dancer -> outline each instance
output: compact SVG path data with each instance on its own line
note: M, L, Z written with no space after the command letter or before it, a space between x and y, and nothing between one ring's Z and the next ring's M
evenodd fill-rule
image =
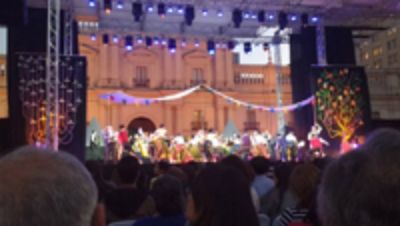
M116 155L116 142L117 144L116 134L113 129L112 126L107 126L103 131L103 137L105 145L105 150L104 161L107 163L109 161L117 162Z
M324 145L329 147L329 143L327 141L320 137L320 135L322 131L322 127L317 123L315 123L312 127L310 132L309 132L307 137L309 142L309 146L310 152L307 156L307 158L320 158L325 156L324 149L323 151Z

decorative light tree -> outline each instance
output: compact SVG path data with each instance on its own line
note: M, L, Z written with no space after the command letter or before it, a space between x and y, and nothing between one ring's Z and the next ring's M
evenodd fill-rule
M363 119L363 107L365 103L361 94L362 78L358 76L357 71L353 71L348 69L326 68L321 74L317 81L317 86L316 99L317 103L316 108L318 121L321 121L331 138L342 138L342 142L347 142L354 134L357 129L364 124Z

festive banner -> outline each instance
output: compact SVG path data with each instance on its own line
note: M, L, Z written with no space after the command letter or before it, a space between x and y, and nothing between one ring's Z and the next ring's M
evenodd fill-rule
M245 107L249 109L256 110L266 111L271 112L280 112L293 111L313 103L314 99L314 96L310 96L310 97L304 100L297 103L292 104L278 107L259 105L247 102L242 101L226 95L223 93L206 85L200 85L188 89L178 93L161 97L154 98L150 98L131 96L121 91L113 92L100 95L100 98L106 100L114 102L112 103L125 104L141 104L148 105L157 102L168 101L172 101L180 99L189 95L201 88L203 88L210 92L223 98L228 102L240 107Z

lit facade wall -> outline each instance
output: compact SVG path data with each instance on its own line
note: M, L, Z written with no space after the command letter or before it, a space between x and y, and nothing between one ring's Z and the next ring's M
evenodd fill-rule
M234 64L233 55L228 49L217 49L215 57L210 57L206 50L206 43L202 42L198 48L189 43L184 48L177 45L176 53L171 54L167 47L155 46L148 48L143 45L135 45L133 51L129 52L125 51L123 39L116 44L111 41L109 45L104 45L98 36L95 42L87 35L80 35L79 40L80 53L88 58L88 81L87 122L96 117L101 126L112 125L115 129L121 124L129 125L134 119L145 118L157 125L164 124L172 134L190 134L197 128L213 128L222 133L228 120L233 120L239 130L252 129L267 130L272 133L276 132L277 125L276 114L262 111L253 111L228 103L223 99L206 91L199 91L191 95L175 101L152 104L148 106L142 105L123 105L113 104L99 98L99 95L112 91L122 90L131 95L143 97L157 97L178 92L203 82L235 98L256 104L272 106L277 106L275 91L276 84L275 77L275 66L271 65L261 66L250 66ZM283 67L283 75L284 104L290 104L292 100L290 81L290 72L288 67ZM284 113L288 124L293 123L291 113Z

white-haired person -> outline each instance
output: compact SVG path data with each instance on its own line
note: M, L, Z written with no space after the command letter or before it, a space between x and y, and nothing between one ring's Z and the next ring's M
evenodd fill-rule
M41 150L34 147L24 147L9 154L0 159L0 226L88 226L92 225L92 218L94 214L97 202L97 188L91 176L82 164L73 156L66 153L47 150Z

